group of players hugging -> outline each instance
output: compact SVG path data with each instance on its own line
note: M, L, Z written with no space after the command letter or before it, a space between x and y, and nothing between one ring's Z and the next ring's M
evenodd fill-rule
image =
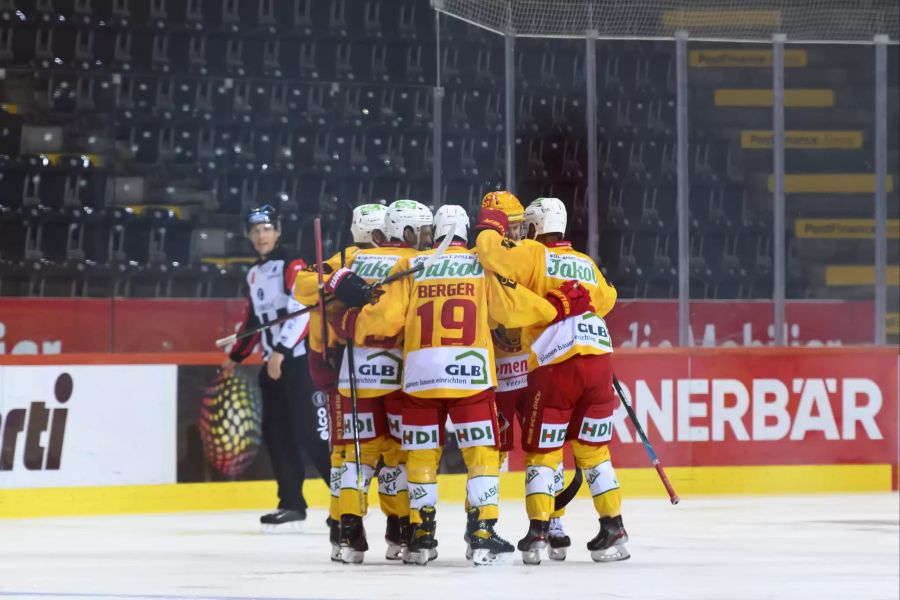
M318 389L328 394L332 428L330 525L331 559L345 563L361 563L368 548L363 522L370 479L377 477L380 506L386 517L386 558L423 566L437 557L438 470L448 416L467 469L465 542L467 558L479 565L510 561L516 548L494 531L499 517L499 471L513 445L514 420L520 424L529 529L516 546L526 564L540 564L542 550L552 559L563 560L571 543L563 528L554 498L563 489L563 447L567 442L588 484L600 522L599 532L586 546L597 563L629 558L621 513L621 495L608 448L617 400L612 384L612 342L603 318L613 307L617 294L590 257L573 249L565 237L568 213L559 198L539 198L525 208L512 193L497 190L484 196L473 233L464 207L444 204L434 214L422 203L401 199L388 205L366 204L354 208L351 228L354 244L322 262L322 278L315 264L299 272L293 287L294 300L309 307L332 295L323 312L313 312L309 326L309 370ZM412 270L412 274L378 286L388 275Z

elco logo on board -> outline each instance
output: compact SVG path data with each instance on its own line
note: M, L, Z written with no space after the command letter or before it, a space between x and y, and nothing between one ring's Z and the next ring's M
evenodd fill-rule
M18 408L10 410L5 416L0 413L0 426L2 445L0 449L0 471L12 471L17 463L16 451L20 434L24 433L25 439L22 463L27 470L56 470L60 468L65 435L65 431L68 412L67 408L48 408L46 403L41 401L33 401L28 408ZM71 398L73 390L73 379L68 373L63 373L58 376L54 386L54 393L57 403L64 404ZM46 446L42 445L43 435L50 427Z

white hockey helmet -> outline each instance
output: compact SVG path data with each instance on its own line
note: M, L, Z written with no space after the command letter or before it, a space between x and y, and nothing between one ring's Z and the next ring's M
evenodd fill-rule
M564 235L567 224L567 212L564 203L557 198L537 198L525 209L524 220L526 231L530 230L530 224L535 226L535 235L554 233Z
M391 239L404 240L404 232L406 227L410 227L414 231L416 239L420 239L421 230L425 227L430 227L433 222L433 216L430 210L423 204L413 200L404 199L392 202L387 208L385 215L383 232Z
M373 243L373 239L372 234L375 229L384 229L385 215L388 209L384 206L379 204L362 204L353 209L351 224L351 232L354 243L361 244L369 244Z
M456 236L468 242L468 232L470 224L469 216L463 206L447 204L440 207L436 212L434 218L433 237L435 242L447 235Z

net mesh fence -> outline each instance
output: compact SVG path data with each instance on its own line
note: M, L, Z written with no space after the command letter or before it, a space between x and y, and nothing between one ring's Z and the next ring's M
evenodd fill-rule
M496 32L528 37L584 37L591 29L602 39L672 39L676 31L683 30L693 39L770 42L774 33L786 34L788 41L872 43L876 35L885 35L895 44L900 37L900 4L895 0L875 0L852 2L844 0L722 0L715 1L656 0L431 0L437 10Z

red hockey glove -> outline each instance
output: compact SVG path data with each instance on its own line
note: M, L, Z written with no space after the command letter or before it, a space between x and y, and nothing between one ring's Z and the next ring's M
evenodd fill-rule
M545 297L553 304L557 311L557 316L552 323L558 322L570 316L576 316L588 312L593 312L594 308L591 303L590 293L587 288L582 285L576 280L569 280L547 293Z
M336 389L338 382L338 371L329 364L323 357L321 352L309 352L308 365L311 378L316 388L321 391L328 393ZM328 353L331 354L331 349Z
M369 287L365 280L347 268L341 268L334 272L324 286L325 291L336 295L338 299L348 306L363 306L373 301L378 296L374 293L373 288Z
M488 229L492 229L505 237L509 229L509 224L507 214L501 210L489 208L481 208L479 212L475 230L480 231Z
M345 310L333 311L328 315L329 323L334 329L336 334L343 339L349 339L355 334L355 324L361 308L357 307L352 307Z

